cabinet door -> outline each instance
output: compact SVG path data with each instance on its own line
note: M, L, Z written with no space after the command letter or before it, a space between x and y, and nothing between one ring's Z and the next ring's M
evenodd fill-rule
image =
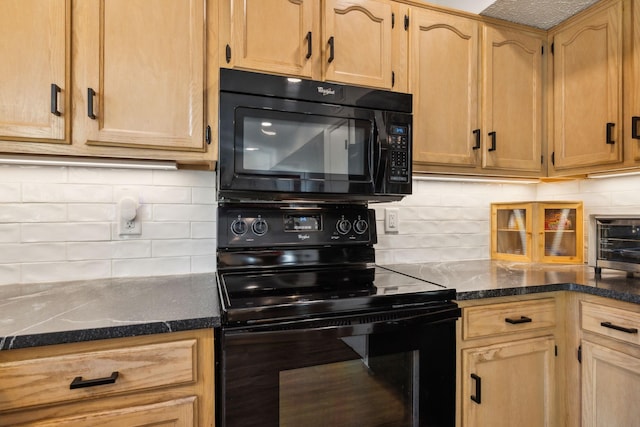
M392 83L391 50L392 10L391 3L383 0L326 0L323 19L323 50L324 76L325 80L391 89Z
M190 427L198 425L195 416L196 397L188 397L150 405L110 410L102 412L84 414L79 416L68 417L26 424L22 426L39 427L48 427L71 426L79 427L102 426L106 427L133 426L157 426L162 425L178 427Z
M570 204L540 205L541 212L537 217L540 223L536 224L536 228L541 235L537 242L537 259L542 262L571 263L582 263L583 257L583 232L582 203Z
M588 427L629 426L636 425L640 419L640 407L637 403L640 392L640 360L627 354L586 341L582 341L582 427Z
M631 141L633 154L635 162L640 162L640 0L633 0L631 3L631 26L632 30L631 43L631 55L629 59L629 65L628 72L625 77L631 86L631 89L627 91L630 101L628 108L630 110L625 112L625 116L630 117L631 121L629 124L631 130L625 132Z
M551 336L526 340L509 342L478 348L463 350L462 355L463 370L462 377L462 426L489 426L495 427L528 426L551 426L553 414L554 391L554 341Z
M70 24L70 0L0 0L0 56L2 64L0 68L0 139L5 140L25 139L48 140L52 142L60 142L68 139L71 114L69 75L69 54L68 31Z
M622 161L622 2L616 2L610 6L559 32L554 39L554 103L553 162L556 170L615 163Z
M308 77L313 77L313 59L320 56L319 13L320 9L318 0L281 0L275 1L253 0L224 0L231 3L231 9L226 13L231 13L231 40L229 64L236 67Z
M74 42L77 46L77 55L74 64L75 93L74 98L74 140L82 144L120 147L186 151L204 151L204 109L205 33L204 20L205 0L110 0L106 2L97 0L74 2Z
M480 136L478 98L478 62L479 28L477 22L470 19L414 8L412 12L410 63L410 87L413 94L414 112L414 161L419 169L426 169L422 165L473 166L477 164Z
M519 32L488 26L484 27L483 78L483 120L482 129L485 142L483 148L483 167L487 168L537 172L541 171L542 125L542 39Z
M512 261L529 262L534 258L532 242L532 218L531 205L519 204L512 205L492 205L491 220L492 233L491 234L491 258Z

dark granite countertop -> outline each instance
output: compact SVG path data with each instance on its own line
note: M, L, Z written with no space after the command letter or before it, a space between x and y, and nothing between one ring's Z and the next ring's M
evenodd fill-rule
M634 303L640 304L640 277L628 278L625 272L614 270L603 269L600 277L596 277L593 268L583 265L518 263L492 260L422 263L416 264L397 264L384 266L396 271L433 282L443 286L456 289L458 301L493 297L508 296L544 292L565 290L576 291Z
M189 275L110 279L73 282L0 286L0 350L112 338L170 332L219 326L220 322L219 304L215 274L195 274Z
M94 280L94 281L0 286L0 350L179 331L184 330L216 327L220 325L219 301L215 273L190 275ZM485 260L473 261L386 265L385 267L447 287L456 289L458 301L493 297L519 295L552 291L568 290L587 293L629 302L640 304L640 277L628 278L625 272L604 269L601 277L596 277L593 268L582 265L533 264Z

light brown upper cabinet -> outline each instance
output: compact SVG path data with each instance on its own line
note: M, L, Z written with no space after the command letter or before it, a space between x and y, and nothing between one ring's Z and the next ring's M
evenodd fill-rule
M207 131L206 124L217 116L217 72L211 73L206 66L213 59L217 65L217 55L207 48L217 36L217 0L85 0L81 1L57 0L3 0L0 21L3 36L0 49L3 59L12 58L0 72L0 152L115 157L161 160L175 160L182 163L212 165L216 150L206 142L215 140L216 128Z
M636 165L640 164L640 0L633 0L623 6L629 7L629 11L625 14L625 26L631 30L630 36L626 38L629 42L624 52L631 52L627 57L625 72L626 79L625 80L625 94L627 98L625 102L625 141L628 141L630 147L628 152L632 153L633 159Z
M488 170L505 171L513 170L520 174L528 172L534 175L540 175L542 168L542 86L542 73L543 41L541 37L500 27L484 25L482 126L484 142L482 154L482 167Z
M475 168L479 158L480 118L478 101L479 97L479 23L471 19L423 9L413 8L411 12L410 35L410 91L413 95L414 130L413 135L413 147L414 171L429 171L438 166L455 171L456 167Z
M74 76L74 138L89 145L134 148L152 148L183 151L204 151L205 38L204 0L155 0L151 3L143 0L111 0L107 2L85 0L74 4L74 41L75 47Z
M603 7L596 7L560 28L553 36L553 125L552 139L549 150L552 156L552 161L549 169L550 175L568 174L583 171L590 172L602 169L613 169L622 162L623 131L622 109L623 33L622 29L623 7L622 1L602 2Z
M253 0L222 0L220 4L220 23L221 33L220 42L222 66L228 66L293 75L309 78L320 78L316 64L320 62L320 42L319 38L320 18L319 2L311 0L281 0L275 1Z
M487 174L496 175L538 176L542 173L541 157L542 135L542 35L482 24L475 19L418 8L412 10L412 22L410 28L410 87L414 97L414 170L428 172ZM482 30L485 43L480 43Z
M71 110L70 95L70 36L68 32L71 16L71 0L2 0L0 16L0 57L3 64L0 68L0 140L19 140L23 141L69 143Z
M406 90L406 50L407 40L401 6L386 0L287 0L225 0L220 2L220 64L224 67L230 67L367 86L385 89Z

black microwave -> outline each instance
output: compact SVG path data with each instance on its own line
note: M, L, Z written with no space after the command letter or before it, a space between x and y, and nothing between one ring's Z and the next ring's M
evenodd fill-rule
M412 95L361 87L227 69L220 69L218 190L219 201L265 200L306 201L394 201L412 193Z

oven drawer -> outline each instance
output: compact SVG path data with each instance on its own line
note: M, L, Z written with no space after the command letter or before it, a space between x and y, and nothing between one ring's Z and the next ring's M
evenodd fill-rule
M581 325L582 329L600 335L620 340L631 344L640 345L640 313L627 310L589 302L581 301Z
M0 362L0 378L2 378L2 391L0 395L0 411L64 402L68 403L85 399L122 394L135 391L195 382L197 378L195 366L197 347L195 338L178 341L146 345L128 346L123 348L88 351L85 343L79 344L83 351L47 357L40 357L14 361Z
M539 329L552 328L556 326L556 312L555 301L552 297L536 300L512 302L468 307L463 309L463 339L469 339L480 338L510 334Z

